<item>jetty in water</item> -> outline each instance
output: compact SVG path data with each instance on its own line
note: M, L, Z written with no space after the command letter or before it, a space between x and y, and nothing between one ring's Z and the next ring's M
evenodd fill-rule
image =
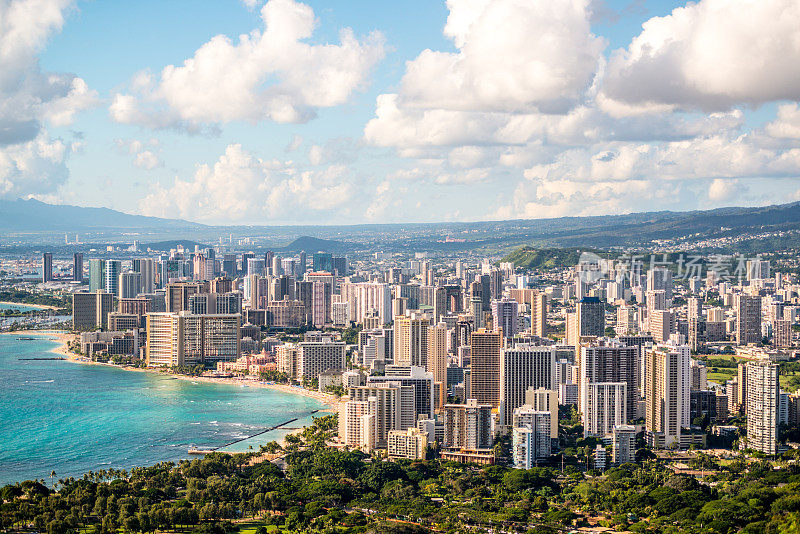
M194 447L190 447L188 450L188 454L195 455L203 455L218 452L225 448L235 444L258 436L285 426L297 421L301 417L296 417L281 423L261 430L251 435L233 441L217 447L208 448ZM306 416L312 415L320 411L319 409L309 412Z

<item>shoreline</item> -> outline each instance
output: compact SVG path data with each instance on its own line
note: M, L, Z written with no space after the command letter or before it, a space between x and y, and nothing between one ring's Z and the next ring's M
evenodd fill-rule
M57 310L61 308L53 306L48 305L32 304L19 302L7 301L0 301L0 305L19 306L27 307L32 308L39 310Z
M12 332L2 332L0 335L49 336L51 340L59 342L59 346L52 348L49 352L64 357L66 361L77 364L105 366L131 372L140 372L171 377L177 379L221 385L243 386L264 389L269 389L288 394L298 395L314 399L323 404L320 413L335 413L341 400L334 395L313 390L309 390L301 387L262 381L258 379L210 377L182 375L154 368L144 368L100 362L91 361L86 357L71 352L67 347L68 342L77 339L78 335L59 330L20 330Z
M253 450L215 450L214 452L229 454L256 453L252 461L259 462L279 457L285 453L281 452L274 455L259 453L258 446L275 440L283 449L288 446L286 438L291 435L300 435L309 426L312 415L318 417L337 412L340 399L333 395L282 384L271 383L253 379L192 376L176 374L157 369L142 368L92 361L69 350L67 346L68 342L78 339L78 335L62 330L19 330L11 332L0 332L0 336L36 337L56 342L56 346L44 352L59 356L67 363L105 366L121 370L159 375L169 378L198 383L269 389L285 394L298 395L313 399L320 403L315 414L301 416L310 421L300 426L288 425L288 429L277 428L272 432L279 432L281 437L275 436L258 443L253 442ZM203 455L191 455L186 449L179 457L190 460Z

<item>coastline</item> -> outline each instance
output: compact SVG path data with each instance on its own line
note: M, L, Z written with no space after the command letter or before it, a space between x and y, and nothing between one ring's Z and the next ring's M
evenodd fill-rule
M77 339L78 335L60 330L20 330L12 332L2 332L0 335L49 336L51 340L59 342L59 346L53 348L49 352L62 356L67 361L78 364L106 366L126 371L149 373L173 377L180 380L246 387L251 387L274 390L289 394L299 395L315 399L326 406L320 412L334 413L337 409L341 399L330 394L289 385L244 378L233 378L211 377L181 375L158 369L132 367L100 362L95 362L69 351L67 347L68 342Z
M58 307L46 305L34 304L24 303L20 302L6 301L0 301L0 304L14 306L21 306L28 307L40 310L55 310L59 309Z
M47 337L59 343L56 347L52 348L49 352L64 358L64 361L76 364L104 366L130 372L148 373L172 377L176 379L198 383L205 383L275 390L287 394L298 395L315 399L323 405L318 413L325 415L338 412L340 398L333 395L313 390L308 390L299 386L293 386L251 379L192 376L176 374L164 370L117 365L108 363L96 362L72 352L67 347L67 343L79 337L75 334L59 330L20 330L12 332L0 332L0 335L36 336ZM282 448L287 445L285 440L287 436L300 434L305 430L305 426L290 431L277 441ZM235 452L221 450L216 452L235 454Z

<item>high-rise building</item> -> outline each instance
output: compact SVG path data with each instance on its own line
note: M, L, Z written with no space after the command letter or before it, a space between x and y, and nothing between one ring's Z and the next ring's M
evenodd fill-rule
M550 413L550 437L557 441L559 436L558 431L558 422L559 418L558 409L558 390L541 387L535 388L530 386L525 394L525 405L530 406L536 411Z
M90 293L105 288L105 264L104 260L98 259L90 259L89 286Z
M443 406L446 396L448 357L447 340L448 330L446 324L439 323L428 328L428 346L427 369L433 376L434 384L443 384L439 387L441 390L439 407Z
M327 272L316 272L306 274L307 281L313 282L311 288L312 310L312 323L317 327L321 327L331 322L332 298L334 291L334 276Z
M547 336L547 312L548 306L546 293L538 292L532 296L531 305L531 334L543 338Z
M405 430L412 427L416 427L416 419L414 411L414 388L410 386L403 386L396 382L386 382L370 385L353 387L348 390L349 401L367 401L374 397L375 401L374 409L370 412L375 414L374 430L374 442L376 447L386 447L388 439L388 433L392 430Z
M581 411L583 415L584 431L584 437L591 436L606 436L612 433L615 426L625 424L628 418L626 405L627 391L627 382L590 382L584 386L581 407Z
M648 319L651 333L655 342L658 343L665 343L676 328L675 315L669 310L653 310Z
M141 293L151 293L155 290L157 273L155 260L150 258L133 259L132 271L140 274Z
M105 260L104 278L104 289L115 297L119 297L119 276L122 271L121 261L109 259L110 260Z
M746 399L747 429L747 447L754 449L765 454L773 455L777 453L778 440L777 431L779 419L779 405L780 395L778 373L778 364L768 361L759 360L746 363L747 379Z
M238 273L237 264L237 254L224 254L222 264L222 270L227 277L236 277Z
M394 361L396 365L414 366L427 368L430 321L427 316L414 314L408 316L395 316L393 328L394 332Z
M634 334L638 332L637 319L637 313L638 307L629 305L625 305L617 307L617 317L615 331L618 336Z
M82 282L83 280L83 263L84 257L83 253L75 252L73 255L73 281Z
M346 370L346 344L342 342L325 339L321 341L314 342L306 341L299 343L299 378L309 380L317 379L320 373L331 370L340 371Z
M486 449L491 447L493 440L491 432L491 416L492 406L487 404L481 404L475 399L468 399L465 404L446 404L444 408L444 431L443 446L449 448L478 449Z
M147 315L147 332L146 355L147 365L153 367L164 366L207 365L222 361L235 361L241 354L241 316L237 314L213 314L195 315L185 311L175 313L151 313Z
M299 349L297 345L293 344L285 344L283 345L279 345L276 349L276 362L278 371L286 374L293 380L299 380Z
M500 380L501 366L501 353L502 339L500 333L480 329L470 334L471 344L471 382L470 389L472 397L476 399L479 404L487 404L495 408L499 407L501 400Z
M175 313L189 310L189 300L190 296L197 293L201 293L206 291L205 286L202 282L178 282L166 284L166 311Z
M635 462L636 445L636 427L629 425L619 425L614 427L613 431L612 460L614 464L618 466L627 463L631 463Z
M601 338L595 341L587 343L580 347L580 354L578 362L579 381L580 389L579 395L581 410L583 410L585 395L588 391L589 385L593 383L613 383L624 382L626 386L625 390L626 398L624 414L628 418L635 418L637 411L638 399L639 363L639 348L634 345L629 345L620 340ZM617 424L625 424L628 420L624 420Z
M53 280L53 272L52 257L52 253L46 252L42 255L42 282L48 282Z
M687 300L687 319L691 319L693 317L702 317L702 300L697 297L689 297Z
M376 445L376 420L378 412L378 397L370 397L364 400L349 400L348 396L339 405L339 440L346 446L368 452L372 451Z
M367 377L367 386L385 383L399 384L405 387L412 387L414 392L414 404L412 408L414 421L419 415L428 418L433 418L435 405L434 379L432 373L426 372L424 368L414 366L394 365L386 365L385 370L385 375L381 376L374 375Z
M655 290L665 290L665 297L668 303L672 299L673 285L672 272L668 269L664 267L654 267L647 272L647 286L646 288L648 292Z
M331 273L334 272L333 258L332 254L328 253L321 252L313 253L312 262L312 267L313 271L326 271Z
M333 267L332 271L336 276L343 277L347 276L348 272L347 261L346 257L332 257Z
M707 340L707 323L704 317L698 316L690 316L688 322L688 342L691 350L697 352L704 346Z
M736 312L736 344L743 345L754 343L759 343L762 341L761 322L761 297L741 294L736 294L734 297L734 308Z
M134 298L142 292L141 283L141 273L132 271L119 273L118 286L118 298Z
M782 319L777 319L773 321L773 345L778 348L787 348L792 346L792 324L790 321Z
M152 300L148 298L142 297L140 298L124 298L118 299L118 312L127 315L135 315L140 318L154 311L152 308Z
M218 277L211 281L210 288L210 292L215 293L229 293L234 290L233 285L233 280L226 276L224 277Z
M580 338L588 336L602 337L605 333L605 307L598 297L583 297L576 305L576 311L573 317L573 325L568 325L567 340L568 344L578 347L580 343Z
M526 393L529 388L551 390L555 390L555 346L536 346L525 344L519 344L512 348L506 348L501 351L500 379L501 402L500 407L500 424L508 428L512 425L513 412L516 408L526 403Z
M690 364L690 371L691 375L690 384L690 389L695 390L707 390L707 369L705 365L695 359L691 359Z
M759 258L746 261L746 269L747 271L746 276L748 281L766 279L770 278L770 262L767 260L762 260Z
M108 316L113 310L113 295L101 289L93 292L77 292L73 293L73 329L78 330L87 330L106 327L108 323Z
M514 424L512 430L512 452L514 467L521 469L532 469L538 462L548 460L552 451L552 441L550 429L552 422L552 414L548 411L538 411L526 404L515 409L513 415Z
M645 348L644 355L646 360L645 371L646 433L649 444L654 447L662 448L681 445L682 429L690 427L690 358L688 345L668 344Z
M519 321L518 302L512 299L503 298L493 300L491 306L494 330L502 332L505 338L510 339L517 335L519 331Z
M343 300L349 303L350 312L350 319L362 324L366 317L378 317L381 325L390 323L393 317L392 310L391 290L388 284L382 283L364 282L360 283L343 283L340 290Z

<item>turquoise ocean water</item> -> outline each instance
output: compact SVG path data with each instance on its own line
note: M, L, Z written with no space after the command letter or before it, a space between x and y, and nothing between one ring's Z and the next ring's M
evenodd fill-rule
M34 340L20 340L15 335L0 335L0 485L32 478L48 478L53 469L57 478L80 475L85 472L111 468L123 469L190 457L186 452L191 445L210 447L219 446L296 417L301 419L287 426L294 428L311 422L310 412L323 407L321 403L311 398L260 388L198 383L145 373L53 360L19 360L23 358L44 358L58 356L48 352L59 344L45 336L36 336ZM279 438L289 431L284 429L270 432L226 449L239 452Z

